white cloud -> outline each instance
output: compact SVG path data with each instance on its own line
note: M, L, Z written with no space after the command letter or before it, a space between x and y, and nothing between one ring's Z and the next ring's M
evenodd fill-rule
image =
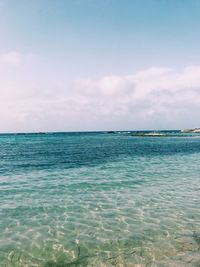
M21 61L21 57L20 53L13 51L9 52L1 54L0 55L0 64L5 65L13 66L17 66L19 65Z
M1 71L7 69L5 70L9 71L9 68L16 67L22 67L34 63L37 58L37 56L31 53L22 53L15 51L8 51L10 52L0 53L0 69Z
M38 62L33 60L32 56L25 55L15 52L8 52L10 53L0 55L0 131L31 131L76 130L130 129L177 128L198 127L200 112L200 66L189 66L180 71L166 68L150 68L130 75L114 76L106 76L96 80L90 79L72 82L67 82L65 77L56 72L56 66L52 66L53 75ZM6 63L8 68L3 68Z
M104 77L98 81L88 80L80 84L82 93L83 96L86 91L85 97L89 100L88 101L96 104L96 110L92 110L101 118L105 115L110 118L111 128L123 128L123 127L131 129L144 128L167 128L198 127L198 118L200 114L200 66L191 66L185 68L181 71L177 71L172 69L162 68L150 68L136 73L132 75ZM93 98L92 102L88 97L88 92L90 92ZM116 124L112 123L116 121Z
M127 96L133 93L135 88L134 84L128 76L106 76L98 80L86 80L78 81L77 84L77 88L80 92L80 93L88 96L89 97L94 97L98 96L105 97L122 97L126 94Z

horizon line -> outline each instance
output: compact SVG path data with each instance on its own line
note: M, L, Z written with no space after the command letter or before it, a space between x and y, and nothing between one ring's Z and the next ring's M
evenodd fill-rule
M0 135L9 134L48 134L65 133L94 133L113 132L137 132L154 131L179 131L182 129L142 129L132 130L128 129L130 130L88 130L70 131L39 131L17 132L0 132ZM196 128L187 128L190 129L198 129Z

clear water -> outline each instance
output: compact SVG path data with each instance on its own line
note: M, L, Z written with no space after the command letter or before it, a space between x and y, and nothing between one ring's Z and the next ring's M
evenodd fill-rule
M200 140L199 135L178 137L135 137L124 134L89 133L62 133L58 134L16 135L0 135L0 266L54 267L81 266L125 266L129 267L154 266L200 266Z

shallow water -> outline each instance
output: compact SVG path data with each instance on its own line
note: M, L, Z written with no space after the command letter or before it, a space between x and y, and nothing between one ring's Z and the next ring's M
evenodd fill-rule
M90 266L126 266L130 267L155 266L199 266L200 260L200 138L190 137L135 137L124 134L89 133L57 133L59 134L15 135L0 135L0 266L39 266L43 267Z

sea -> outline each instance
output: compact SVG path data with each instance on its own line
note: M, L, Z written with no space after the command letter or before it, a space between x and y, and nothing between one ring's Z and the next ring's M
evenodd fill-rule
M200 266L200 134L186 134L175 131L166 131L155 135L147 132L110 132L4 134L0 134L0 267L78 267L82 266L105 267L117 266L122 267L181 267Z

